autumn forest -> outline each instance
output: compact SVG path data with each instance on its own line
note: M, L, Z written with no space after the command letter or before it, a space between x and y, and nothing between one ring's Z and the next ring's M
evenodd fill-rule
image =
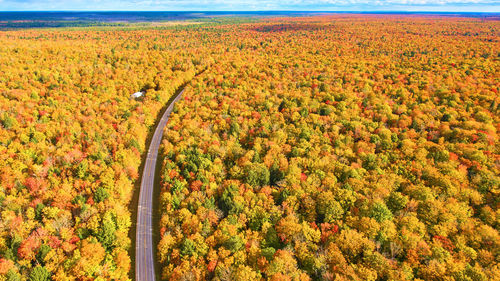
M153 222L154 255L158 280L454 280L459 281L500 280L500 94L500 20L483 18L397 15L340 15L246 18L167 25L133 25L14 29L0 31L0 281L135 280L135 228L137 217L137 200L151 136L169 101L183 90L166 124L159 151Z

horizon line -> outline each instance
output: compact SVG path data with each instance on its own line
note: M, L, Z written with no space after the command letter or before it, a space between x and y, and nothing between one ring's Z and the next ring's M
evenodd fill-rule
M233 12L238 13L243 12L247 13L258 12L286 12L309 13L388 13L435 13L456 13L461 14L472 13L495 14L500 14L500 12L492 11L462 11L428 10L393 10L387 9L389 10L330 10L326 11L310 10L236 10L232 11L226 10L6 10L0 11L0 13L21 12L159 12L157 13L166 12L198 13L212 13L216 12L225 13L231 13Z

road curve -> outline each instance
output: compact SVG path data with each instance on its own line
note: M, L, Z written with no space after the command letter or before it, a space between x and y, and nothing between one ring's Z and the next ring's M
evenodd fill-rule
M155 177L155 172L157 163L159 147L161 143L163 134L164 128L173 109L174 105L180 98L185 90L183 89L168 106L161 118L156 128L149 147L145 163L141 182L138 206L137 218L135 262L136 281L155 281L155 271L154 252L152 234L152 222L153 196Z

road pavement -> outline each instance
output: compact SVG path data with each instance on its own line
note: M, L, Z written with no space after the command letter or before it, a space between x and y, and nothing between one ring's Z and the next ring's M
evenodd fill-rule
M155 281L154 246L152 242L152 229L153 195L155 178L155 174L158 156L159 147L161 143L163 134L164 128L173 109L174 105L181 97L184 91L183 89L174 100L168 106L156 128L149 147L143 172L140 189L137 217L136 244L136 256L135 263L136 281Z

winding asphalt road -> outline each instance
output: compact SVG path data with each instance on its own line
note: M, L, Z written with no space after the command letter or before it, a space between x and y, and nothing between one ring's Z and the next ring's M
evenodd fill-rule
M136 242L136 258L135 263L136 281L155 281L155 271L154 252L152 234L152 222L153 196L155 177L155 172L157 163L159 147L161 143L163 134L164 128L173 109L175 104L181 97L184 91L183 89L169 105L160 120L156 128L149 147L143 172L140 189L137 217Z

